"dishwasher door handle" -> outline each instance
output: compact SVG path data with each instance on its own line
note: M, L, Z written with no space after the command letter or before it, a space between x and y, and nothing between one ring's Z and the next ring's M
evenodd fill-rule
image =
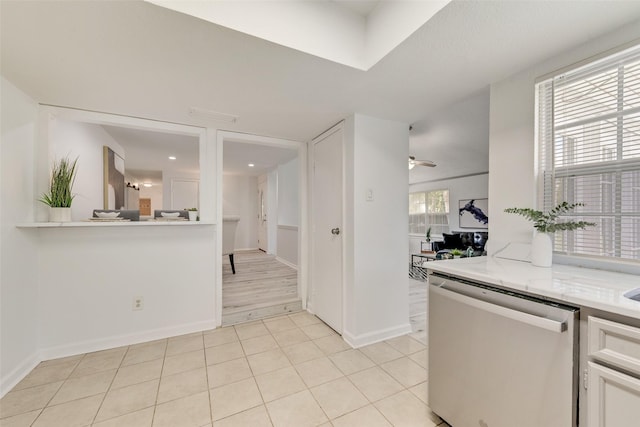
M558 321L538 316L517 310L498 305L451 291L441 287L431 286L429 291L437 293L446 298L448 298L472 307L507 318L548 330L554 332L561 333L567 330L567 321Z

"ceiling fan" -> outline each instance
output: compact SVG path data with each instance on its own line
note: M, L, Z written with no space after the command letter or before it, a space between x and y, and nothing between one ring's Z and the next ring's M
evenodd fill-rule
M429 160L416 160L414 156L409 156L408 162L408 166L409 170L413 169L416 166L418 166L435 167L436 165L433 161Z

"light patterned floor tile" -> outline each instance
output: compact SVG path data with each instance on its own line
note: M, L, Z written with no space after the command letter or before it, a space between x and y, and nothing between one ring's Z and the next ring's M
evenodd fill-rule
M403 357L380 365L380 367L392 376L405 387L410 387L427 380L427 373L425 369L407 357Z
M365 396L345 377L343 377L309 389L330 420L362 407L369 403Z
M159 359L164 359L167 345L167 340L160 340L148 343L138 344L130 347L125 356L121 366L126 366Z
M272 333L274 338L281 347L289 346L305 342L311 340L301 329L297 328L279 332Z
M62 385L63 381L57 382L16 391L11 391L4 396L0 401L0 413L3 417L7 417L39 409L44 408Z
M314 342L321 350L325 355L328 355L347 350L352 348L338 335L331 335L323 338L315 339Z
M286 367L291 365L289 360L281 349L276 349L274 350L267 351L260 353L251 355L247 357L249 364L254 375L258 375L262 374Z
M409 358L424 368L427 369L428 365L428 357L427 350L423 350L418 352L417 352L409 356Z
M392 346L385 342L378 343L366 346L359 349L363 353L373 361L377 364L381 364L402 357L403 355L402 353L394 349Z
M0 419L0 427L30 427L34 421L43 410L39 409L38 410L32 411L25 413L5 418ZM3 416L2 412L0 412L0 416Z
M246 356L240 343L241 342L231 342L233 343L224 344L213 347L207 348L205 352L206 356L206 364L209 365L220 363L239 358Z
M355 411L332 420L333 427L393 427L378 410L371 405L368 405Z
M112 381L116 374L116 369L80 377L67 380L58 391L49 404L54 405L90 396L107 392Z
M312 324L300 327L307 336L311 339L316 339L337 334L329 327L323 323L315 323L317 324Z
M245 357L213 365L207 366L209 388L214 388L218 387L252 377L253 375L247 360Z
M214 422L213 427L272 427L271 421L264 405L256 407Z
M151 407L117 417L101 422L93 424L93 427L151 427L155 408L154 407Z
M405 355L409 355L417 352L426 349L425 345L407 335L405 335L385 341L389 344L395 349L399 351Z
M164 359L164 363L162 371L162 376L172 375L194 369L203 368L206 366L205 361L205 354L204 350L200 349L194 351L177 354L173 356L169 356Z
M302 311L297 313L288 315L289 317L298 327L306 326L314 324L321 323L321 320L315 316L305 311Z
M74 361L78 363L81 361L84 356L84 354L78 354L80 355L76 355L59 358L46 360L47 361L42 361L38 366L40 367L57 365L62 364L64 364L68 362Z
M163 365L163 358L128 366L124 366L119 369L115 377L111 386L111 389L115 389L160 378Z
M367 369L376 365L373 362L357 349L351 349L345 351L330 355L329 358L345 375L349 375L353 373Z
M100 372L116 369L119 367L127 350L126 346L115 349L86 354L85 356L71 374L71 378L75 378Z
M210 390L212 416L214 421L219 420L243 411L264 404L254 378L250 378L241 381Z
M240 340L244 340L258 337L266 335L269 335L269 330L265 326L261 320L256 322L248 323L235 326L236 332Z
M173 375L167 376L163 376L160 382L157 399L157 403L163 403L169 401L174 400L207 390L207 373L205 368L202 368L194 370L188 371Z
M334 380L343 376L340 370L326 357L322 358L316 359L294 366L308 387L312 387L318 385Z
M368 399L373 402L389 396L403 390L403 386L387 373L377 366L353 374L348 377Z
M94 418L102 401L104 395L102 394L52 406L49 406L44 409L33 425L33 427L82 427L90 424Z
M277 343L273 337L269 334L270 335L259 336L261 337L252 338L244 340L240 340L245 353L247 356L255 354L269 350L278 348L279 347Z
M308 341L303 343L281 348L287 356L292 364L296 365L308 361L324 357L324 353L311 341Z
M269 402L306 389L306 386L296 371L293 367L289 367L261 375L255 377L257 384L265 402Z
M434 427L438 424L432 418L433 414L429 408L409 391L405 390L404 391L376 402L374 406L391 422L394 427L410 427L417 426Z
M156 406L153 423L153 427L201 427L211 422L211 413L210 409L209 392L203 392L165 403Z
M291 320L290 320L288 316L283 316L273 319L265 319L264 323L266 327L272 334L298 328L296 324Z
M216 346L233 342L237 342L239 338L234 327L224 327L212 331L212 332L203 334L205 348Z
M20 390L26 388L52 383L67 379L78 364L80 359L75 359L53 365L44 365L41 363L13 388L13 390Z
M418 384L408 389L414 394L414 395L420 399L423 403L428 404L428 387L427 382L423 382L423 383Z
M200 350L204 349L203 335L200 333L196 335L192 335L182 336L178 337L169 339L168 342L166 352L166 356L174 356L178 354Z
M143 383L137 384L114 390L108 392L96 417L96 422L102 421L153 406L156 402L159 380L154 380Z
M275 427L315 427L329 420L328 419L308 389L298 393L270 402L266 404L268 412Z

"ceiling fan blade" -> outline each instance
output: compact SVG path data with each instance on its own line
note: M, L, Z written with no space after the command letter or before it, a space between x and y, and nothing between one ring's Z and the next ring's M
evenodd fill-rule
M436 165L433 161L429 160L416 160L414 156L409 156L409 160L410 168L413 168L414 166L418 166L435 167Z

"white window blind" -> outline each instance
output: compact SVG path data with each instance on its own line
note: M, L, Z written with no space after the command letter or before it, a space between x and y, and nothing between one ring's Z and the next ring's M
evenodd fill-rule
M640 262L640 45L549 79L537 84L537 115L539 159L539 208L545 212L564 200L570 203L581 202L586 205L565 216L572 219L595 222L598 226L576 231L559 232L555 234L555 251L563 254L611 258Z
M449 211L449 190L433 190L435 191L410 193L409 196L409 233L421 234L425 234L427 229L431 226L431 235L438 235L449 232L449 225L448 221Z

